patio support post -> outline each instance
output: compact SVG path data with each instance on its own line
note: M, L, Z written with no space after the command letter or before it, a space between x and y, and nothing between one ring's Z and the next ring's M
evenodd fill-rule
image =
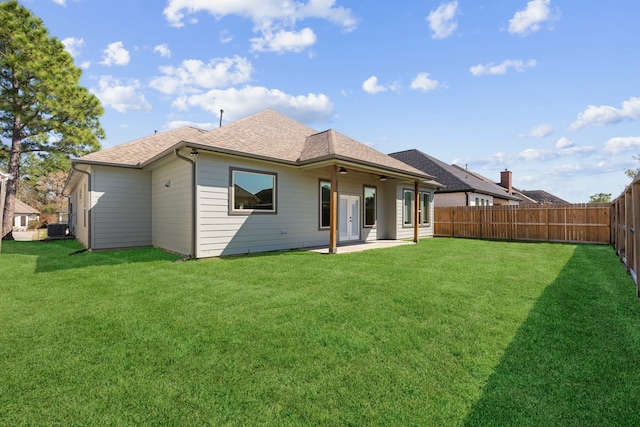
M329 254L333 254L337 253L337 216L338 194L337 188L338 184L337 175L337 165L332 165L330 175L331 175L330 196L330 231Z
M420 212L419 208L420 202L419 181L415 181L414 184L414 236L413 241L417 243L419 240L419 222L420 218L419 214Z

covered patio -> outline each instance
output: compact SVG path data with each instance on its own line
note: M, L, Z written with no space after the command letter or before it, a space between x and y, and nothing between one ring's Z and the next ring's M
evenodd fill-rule
M322 254L340 254L365 251L366 250L388 248L405 245L412 245L416 243L408 240L377 240L375 241L363 241L354 243L342 244L338 245L334 252L332 252L329 246L316 247L308 250L310 251Z

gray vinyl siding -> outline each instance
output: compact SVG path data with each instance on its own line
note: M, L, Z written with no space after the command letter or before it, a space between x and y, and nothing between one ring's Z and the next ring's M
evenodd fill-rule
M320 176L315 172L302 172L292 167L271 163L221 157L202 155L198 159L198 242L197 257L205 257L327 245L329 241L329 230L319 230L318 218L319 182ZM229 167L243 168L277 174L277 214L264 213L248 215L229 215Z
M152 242L151 223L151 173L147 171L110 167L94 167L92 175L91 207L92 211L92 249L106 249L150 246Z
M392 181L388 181L383 188L385 204L378 203L378 233L381 239L397 239L397 231L400 226L401 228L401 217L402 213L400 210L400 220L396 217L398 216L397 189L397 185ZM380 214L383 213L384 221L380 221Z
M78 242L82 244L87 249L89 245L89 230L88 226L89 204L87 187L88 185L88 177L83 174L78 183L72 192L70 200L73 208L72 216L70 219L73 234ZM85 222L85 216L87 219Z
M191 165L179 158L155 170L152 173L152 245L185 255L191 254L192 219L192 184Z

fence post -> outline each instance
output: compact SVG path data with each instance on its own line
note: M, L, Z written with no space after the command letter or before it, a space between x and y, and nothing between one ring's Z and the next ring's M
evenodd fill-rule
M637 297L640 298L640 287L638 287L638 281L637 277L640 264L640 182L636 181L632 185L632 190L631 192L633 201L632 205L633 225L633 262L632 260L633 271L635 272L636 292Z

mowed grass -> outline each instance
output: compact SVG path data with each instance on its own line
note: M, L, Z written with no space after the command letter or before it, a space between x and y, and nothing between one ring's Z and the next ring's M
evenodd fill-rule
M0 425L243 425L252 426L325 425L329 426L494 425L568 426L639 425L640 367L640 308L633 283L609 246L516 243L434 238L415 245L332 256L300 251L182 262L161 250L147 249L68 255L80 248L75 242L3 242L0 260Z

